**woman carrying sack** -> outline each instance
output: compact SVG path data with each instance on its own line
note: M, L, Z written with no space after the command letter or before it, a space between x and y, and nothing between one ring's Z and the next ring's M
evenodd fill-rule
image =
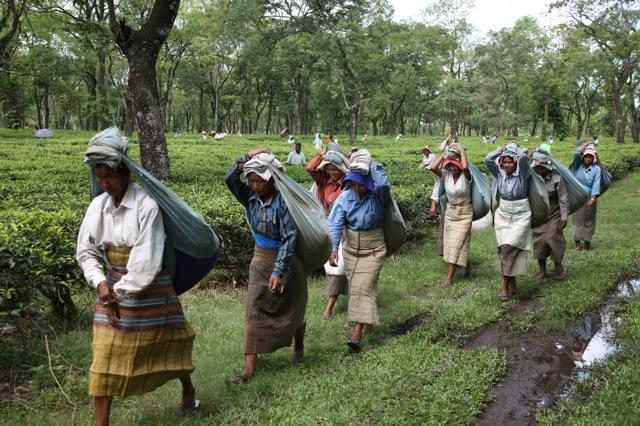
M317 189L316 194L325 211L325 217L328 216L332 206L342 192L342 187L344 178L348 170L350 163L349 159L340 151L338 147L332 144L328 146L325 154L319 153L312 159L307 167L307 171L311 176L316 185ZM339 295L348 293L348 283L344 272L344 268L334 267L328 263L324 265L327 278L327 285L328 301L323 314L323 320L331 320L334 307ZM339 255L341 251L341 244L339 250Z
M500 300L506 301L517 292L516 276L526 274L527 251L531 249L531 211L528 198L528 181L530 177L530 169L527 152L519 147L515 142L510 142L505 147L501 147L489 153L485 158L485 163L497 181L499 204L494 216L494 225L498 249L498 257L496 267L503 277L503 283L501 292L499 296Z
M230 379L234 383L246 382L256 373L257 354L270 353L280 348L290 346L294 340L293 363L302 362L304 354L304 339L306 323L304 319L307 301L307 283L304 270L298 257L294 255L298 234L287 206L275 186L272 174L264 164L270 163L279 168L283 168L267 148L259 148L238 159L225 174L225 181L229 189L246 210L246 216L255 240L255 251L250 265L248 290L246 300L243 349L245 356L244 371Z
M439 157L430 170L439 177L441 182L444 186L448 201L446 207L444 218L443 251L443 258L448 264L448 274L443 284L452 286L458 265L466 268L465 275L469 274L469 264L468 259L471 234L471 227L473 216L473 210L471 200L471 188L472 178L467 160L465 149L460 144L454 143L448 147L443 155Z
M343 240L343 252L346 274L349 285L348 318L354 325L351 337L347 342L347 347L356 352L360 350L363 335L379 322L377 307L377 281L385 259L386 251L385 237L383 229L384 221L384 206L390 194L390 185L383 167L379 164L374 164L368 151L365 149L352 153L350 170L344 178L345 189L333 206L328 219L328 223L332 238L333 249L329 262L335 266L339 260L339 243ZM374 181L379 182L378 186L374 186Z
M556 280L562 280L566 275L562 264L566 245L566 241L563 233L569 213L569 203L568 194L564 178L555 170L549 152L541 147L535 150L531 158L530 165L537 174L543 178L548 195L550 207L550 213L548 221L532 230L533 238L533 256L538 260L539 268L539 277L542 281L547 279L546 258L551 257L554 263L554 274Z
M579 181L585 186L590 196L585 205L573 214L573 225L572 236L575 243L575 249L580 252L583 248L582 241L584 241L584 249L588 251L591 247L591 241L596 229L597 199L601 193L601 186L602 170L597 163L597 152L593 143L585 142L578 147L574 155L574 161L580 165L574 169L574 174Z
M96 425L108 425L113 397L124 397L148 393L172 379L180 379L182 386L182 400L177 412L180 416L198 411L199 405L190 376L193 370L192 351L195 334L183 313L182 307L174 289L172 275L162 268L166 237L164 224L159 206L146 190L130 181L131 172L118 155L112 155L104 149L108 142L116 140L122 155L126 154L126 142L116 130L110 129L93 137L85 154L85 163L91 167L97 183L104 193L94 198L88 208L78 235L76 257L86 279L97 291L93 323L92 361L88 379L88 393L95 398Z

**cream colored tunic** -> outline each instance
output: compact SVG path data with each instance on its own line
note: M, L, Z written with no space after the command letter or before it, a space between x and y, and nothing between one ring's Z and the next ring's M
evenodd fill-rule
M139 293L151 284L161 268L165 239L164 227L159 207L146 191L134 183L130 183L120 205L116 208L112 197L105 193L93 199L86 213L78 235L76 257L83 270L86 280L95 288L101 282L106 280L103 253L107 246L132 247L126 267L128 272L113 287L119 298L124 299L129 294Z

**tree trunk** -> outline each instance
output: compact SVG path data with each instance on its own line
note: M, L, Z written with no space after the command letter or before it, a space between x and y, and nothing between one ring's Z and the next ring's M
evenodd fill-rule
M44 120L44 124L43 122L45 128L49 128L50 104L49 106L49 88L50 87L46 86L44 88L43 100Z
M37 124L39 129L43 128L44 126L42 118L42 115L41 100L39 96L39 89L36 85L34 88L34 103L36 108L37 120Z
M165 131L160 110L160 104L156 78L156 72L155 67L157 55L144 48L144 44L137 48L133 47L129 50L132 54L128 56L130 68L129 77L129 85L133 100L133 104L139 128L140 153L142 166L153 174L156 178L165 180L170 178L170 162L164 133Z
M364 94L360 89L356 93L356 99L353 105L351 106L350 111L351 120L350 121L351 126L350 131L350 145L355 147L357 140L357 132L359 121L359 115L361 107L362 102L364 98Z
M616 142L621 144L624 143L625 135L625 111L621 101L621 87L617 83L612 92L612 98L614 109L614 116L616 124Z
M205 125L204 122L205 118L204 103L204 89L200 87L198 94L198 123L197 132L200 133L204 130Z
M106 52L104 47L100 46L97 51L98 63L98 67L96 79L96 90L97 92L96 103L98 119L98 126L100 130L109 127L111 121L109 115L107 92L106 85Z
M135 125L135 115L134 110L133 101L129 93L123 94L123 129L125 133L125 136L130 137L133 133Z

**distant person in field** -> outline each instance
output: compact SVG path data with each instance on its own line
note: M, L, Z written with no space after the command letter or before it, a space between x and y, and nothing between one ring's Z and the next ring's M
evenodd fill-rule
M301 151L301 143L296 142L294 146L294 150L289 153L285 164L294 165L305 165L306 163L304 155Z
M336 144L339 145L337 141L332 133L329 133L327 141L326 140L326 145L332 144Z
M351 336L346 345L354 352L360 351L363 337L373 326L379 323L377 303L377 284L379 275L384 263L386 252L385 238L383 229L385 204L390 196L390 184L382 164L372 162L371 156L365 148L351 155L350 170L344 178L345 188L332 207L328 220L329 229L332 237L333 250L330 257L330 265L339 266L339 247L342 240L345 271L349 285L348 320L354 324Z
M177 414L184 415L197 410L199 406L190 376L194 368L192 361L192 350L195 334L183 314L181 304L175 293L171 275L163 269L163 255L166 237L161 213L158 205L143 188L130 181L130 169L106 147L117 145L121 153L126 153L126 142L117 135L107 134L110 128L93 137L85 154L85 162L93 169L98 184L105 192L94 198L87 210L78 235L76 257L86 279L98 291L93 320L92 364L89 371L88 388L95 401L96 425L108 425L112 398L143 394L153 390L172 379L180 379L182 386L182 400Z
M527 152L513 141L489 153L485 158L485 163L497 181L498 185L499 205L494 216L494 225L498 249L497 269L503 277L503 283L499 300L506 301L517 292L516 276L526 274L527 260L527 251L531 250L531 220L532 216L528 198L528 183L531 172Z
M436 157L431 151L431 147L430 149L429 145L425 145L421 150L421 152L423 156L420 166L420 168L425 170L429 170L436 159Z
M448 272L444 284L453 285L456 270L458 266L466 267L466 276L470 274L468 258L471 234L471 226L473 218L473 210L471 202L471 188L472 178L469 168L465 150L463 146L457 143L453 143L447 147L445 153L434 162L430 170L440 178L440 185L443 185L448 199L444 218L443 249L443 258L448 264Z
M498 140L497 134L494 134L491 139L491 143L493 144L497 143L497 138Z
M320 152L323 148L323 144L322 137L321 133L316 133L314 141L313 140L314 149L316 152Z
M298 232L287 206L275 185L272 173L266 164L282 169L281 165L270 152L268 148L263 147L250 151L235 162L225 175L225 181L230 191L245 208L247 219L255 241L255 252L249 268L249 281L246 300L243 347L245 362L243 371L229 380L235 383L245 383L256 374L257 354L270 353L294 343L292 360L294 364L302 362L304 357L305 313L307 302L307 282L303 265L295 254Z
M593 145L597 147L599 145L599 141L597 136L595 136L591 139L593 139Z
M487 144L488 142L488 140L485 134L484 136L483 134L482 139L482 144Z
M590 196L586 204L574 213L572 222L573 224L572 236L575 243L575 249L579 251L584 249L588 251L591 247L591 241L596 229L597 204L597 200L600 194L601 186L602 171L600 167L597 163L597 152L594 145L588 141L580 145L576 150L574 156L580 160L580 165L575 172L576 178L583 184Z
M325 154L319 153L312 159L307 167L307 171L311 176L316 186L316 194L324 209L325 217L327 217L333 205L343 191L343 181L350 165L350 161L338 146L332 144L328 146ZM338 266L331 266L328 261L324 268L327 278L327 287L328 301L323 314L323 319L328 320L332 318L334 306L340 294L348 294L348 283L345 274L342 250L342 241L338 248Z
M533 240L533 256L538 260L539 270L539 277L542 281L547 278L546 260L550 257L553 261L555 280L562 280L565 276L565 271L563 265L563 258L565 253L566 243L563 231L567 223L569 212L569 206L568 195L565 180L553 167L548 145L543 148L542 146L534 151L531 158L530 165L536 173L542 177L548 194L550 209L550 213L548 221L532 230Z

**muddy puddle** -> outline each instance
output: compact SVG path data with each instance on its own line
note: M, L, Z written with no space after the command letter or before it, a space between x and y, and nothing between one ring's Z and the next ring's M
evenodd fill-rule
M615 330L621 321L616 311L620 302L629 297L640 293L640 277L619 284L597 311L585 315L578 323L570 325L565 332L553 335L543 334L535 329L524 335L512 333L508 325L512 318L525 310L516 306L507 314L502 322L480 330L469 338L466 347L472 348L488 346L506 350L508 363L506 376L494 389L492 402L488 404L477 420L476 424L483 425L526 425L535 424L535 410L551 406L559 400L571 398L578 382L588 378L592 367L602 363L619 349L616 343ZM523 301L524 305L534 306L535 302Z

